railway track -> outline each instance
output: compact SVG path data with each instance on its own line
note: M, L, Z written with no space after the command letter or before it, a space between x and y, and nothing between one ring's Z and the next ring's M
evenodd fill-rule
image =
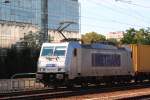
M111 87L109 86L98 86L100 87L94 86L90 86L86 88L77 87L70 89L64 88L64 87L56 89L46 89L34 90L18 92L13 92L10 94L8 94L4 93L0 95L0 100L25 100L23 99L30 100L35 100L46 99L63 98L77 96L79 96L95 94L109 93L117 91L123 91L135 89L139 89L150 88L150 86L147 82L146 84L142 84L134 85L135 84L125 86L121 86L115 85ZM147 96L149 95L143 95L138 97L138 95L135 95L139 98L141 98L145 96L149 97ZM131 98L133 100L134 100L134 97L128 97ZM124 96L124 99L128 100L127 96L126 99ZM121 97L120 100L122 99Z

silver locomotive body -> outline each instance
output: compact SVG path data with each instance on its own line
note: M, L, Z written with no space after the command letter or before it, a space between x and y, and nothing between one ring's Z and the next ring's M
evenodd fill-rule
M66 43L51 43L43 44L40 55L38 63L38 67L37 78L39 80L45 84L53 84L60 83L58 84L75 83L80 84L84 83L101 82L120 81L130 80L130 79L133 75L133 70L131 57L131 53L128 49L124 48L120 48L120 49L114 46L101 44L83 45L82 45L77 42L70 42ZM50 52L50 48L54 48L51 50L51 54L45 53L43 53L45 49L46 48L47 48L46 52Z

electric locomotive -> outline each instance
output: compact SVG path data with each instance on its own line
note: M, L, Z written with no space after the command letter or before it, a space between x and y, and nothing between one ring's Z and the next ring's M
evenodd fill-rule
M38 61L37 74L37 75L36 79L41 82L48 86L55 85L67 85L79 84L84 85L82 84L97 83L106 83L117 82L130 81L133 77L134 73L133 70L131 57L131 53L130 49L126 48L118 48L115 46L102 44L100 43L95 43L88 45L83 45L78 42L64 42L60 43L43 43Z

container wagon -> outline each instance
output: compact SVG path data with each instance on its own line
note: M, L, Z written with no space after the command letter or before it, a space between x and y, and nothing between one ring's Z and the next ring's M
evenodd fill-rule
M132 54L132 60L134 72L135 81L141 81L146 80L144 79L150 80L150 45L141 45L133 44L129 46L131 48Z

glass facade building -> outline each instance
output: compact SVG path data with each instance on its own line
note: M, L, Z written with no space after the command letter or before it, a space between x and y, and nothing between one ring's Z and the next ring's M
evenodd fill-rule
M9 21L20 22L25 23L40 24L40 22L38 21L40 18L39 13L40 15L40 0L1 0L0 5L0 20Z
M2 20L26 23L30 23L34 25L40 26L41 12L41 0L1 0L0 3L0 20ZM72 25L66 30L69 31L79 31L79 4L77 0L48 0L48 25L49 29L56 29L59 27L59 23L63 21L72 21L78 23L73 25Z
M76 23L77 24L73 24L69 27L68 28L69 31L79 31L79 4L77 0L48 0L48 14L49 18L48 16L49 22L48 21L49 25L49 28L54 29L58 28L60 22L65 21L72 21Z
M23 37L23 34L28 32L31 31L36 32L34 31L39 31L41 26L41 1L43 0L0 0L0 43L0 47L4 47L2 46L1 45L10 45L11 43L15 43L20 40L19 39ZM79 20L80 13L80 9L78 0L48 0L48 23L49 33L52 37L56 37L55 36L58 38L61 35L57 36L55 35L59 35L58 34L55 30L59 27L61 22L66 21L71 21L77 23L71 25L67 28L64 30L71 33L67 34L67 33L64 35L69 36L79 37L75 35L78 34L79 36L80 28L80 18ZM74 32L75 34L72 33Z

